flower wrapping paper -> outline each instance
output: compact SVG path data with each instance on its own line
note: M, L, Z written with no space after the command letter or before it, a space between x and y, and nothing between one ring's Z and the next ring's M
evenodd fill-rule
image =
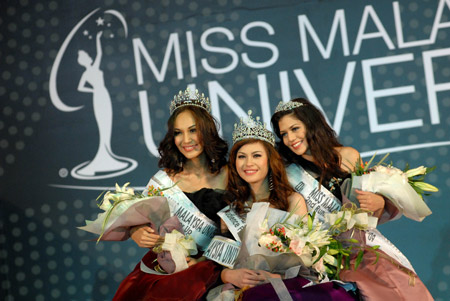
M410 185L407 180L401 174L372 171L371 173L358 176L353 176L352 181L352 191L349 198L353 201L355 199L354 194L354 188L380 194L388 198L398 209L400 213L413 220L418 221L422 221L424 218L432 213L431 211L422 198Z
M128 229L133 226L150 223L154 229L158 229L170 216L170 208L166 197L158 196L151 197L146 197L141 199L129 200L122 202L118 207L113 210L106 226L101 240L110 241L122 241L128 239L130 236ZM101 234L103 222L106 216L106 212L104 212L99 214L96 220L92 221L86 221L87 225L78 228L82 230L90 232L99 235Z

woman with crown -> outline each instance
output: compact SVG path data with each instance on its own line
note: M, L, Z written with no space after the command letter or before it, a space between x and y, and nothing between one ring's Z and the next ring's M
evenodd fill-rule
M275 148L275 137L258 118L253 119L250 110L247 121L241 120L239 124L235 124L235 129L233 133L233 145L230 152L228 171L228 182L227 189L232 201L228 209L245 221L247 219L247 226L236 235L231 222L226 224L237 240L241 240L241 250L233 269L224 269L221 274L221 278L225 285L214 289L208 295L208 299L218 298L226 301L240 291L230 290L236 287L241 289L243 300L278 300L280 284L273 284L274 278L286 285L286 290L281 294L286 293L296 300L304 298L321 296L333 300L354 300L353 295L344 289L331 283L315 285L309 288L301 288L310 281L302 277L294 275L291 279L281 280L282 275L290 268L301 265L299 257L294 254L281 254L273 253L258 245L258 235L262 221L261 217L267 216L270 220L277 220L288 216L295 219L304 217L307 213L306 205L303 197L293 189L288 180L283 161ZM272 285L277 286L276 290Z
M341 189L347 181L345 179L350 177L360 159L358 151L353 148L344 146L339 142L333 129L329 126L321 112L307 100L302 98L297 98L286 103L280 102L271 120L275 133L282 140L278 145L278 152L289 165L287 171L290 183L295 187L301 187L297 191L304 195L309 209L316 211L318 217L323 218L325 214L338 209L349 201ZM341 271L340 276L342 280L356 283L364 300L433 300L424 284L420 281L406 257L378 231L374 229L369 231L359 231L352 232L352 237L369 246L372 240L379 247L377 256L375 252L365 252L362 264L355 271L356 253L352 260L350 269ZM372 212L378 218L380 223L399 217L399 210L386 198L371 192L356 190L356 198L362 209ZM315 187L320 187L320 193L310 193Z
M216 122L210 113L211 109L209 99L197 91L193 96L188 89L175 96L170 105L170 117L167 123L168 131L158 148L160 155L159 166L161 170L152 177L148 186L171 188L163 192L168 201L171 214L177 216L184 233L192 235L201 251L205 248L219 228L220 220L216 213L226 205L223 198L227 175L226 158L228 150L227 144L218 134ZM121 283L113 300L196 300L201 298L205 293L218 279L221 269L217 264L202 257L198 258L187 257L184 270L178 271L172 260L159 256L150 250L136 267ZM162 242L163 237L159 235L168 230L161 225L159 231L150 225L142 225L131 229L131 238L142 248L152 248Z

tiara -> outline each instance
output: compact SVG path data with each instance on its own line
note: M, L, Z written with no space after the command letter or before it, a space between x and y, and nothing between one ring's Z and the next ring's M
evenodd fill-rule
M260 121L260 117L258 115L255 119L251 116L252 112L250 109L248 112L248 117L246 121L241 117L239 124L235 123L234 126L234 130L232 134L233 145L234 144L239 141L246 139L256 139L265 141L269 143L273 146L275 146L275 138L274 134L270 131L266 129L265 124Z
M280 101L276 108L275 112L274 114L281 111L288 111L298 107L300 107L304 105L304 103L300 102L290 101L286 103L285 103L282 101Z
M186 106L196 106L205 109L209 113L211 113L211 104L209 98L205 97L203 93L200 95L197 89L195 90L195 94L191 95L189 87L184 91L184 93L180 90L178 94L174 96L174 97L170 104L170 115L172 115L174 111L181 107Z

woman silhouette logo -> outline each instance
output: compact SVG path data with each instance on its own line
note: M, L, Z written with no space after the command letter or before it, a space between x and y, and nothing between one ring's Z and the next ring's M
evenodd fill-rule
M99 132L99 143L97 152L94 159L82 163L72 169L71 176L75 178L88 180L93 179L100 179L113 177L127 173L136 168L138 164L135 160L114 154L111 148L112 126L113 117L112 104L110 94L104 82L103 72L100 68L100 64L102 57L102 53L101 40L103 31L99 31L96 35L96 55L94 61L86 51L82 50L78 51L78 63L85 68L80 80L78 87L78 91L92 94L93 106L95 116ZM59 97L57 89L57 73L63 56L71 40L85 22L91 18L100 8L97 8L84 17L71 31L60 48L53 64L50 76L50 97L55 107L64 112L72 112L80 109L84 106L75 107L64 104ZM120 21L126 38L128 32L125 20L121 14L115 10L108 10L103 13L115 17ZM104 26L105 19L100 16L96 19L97 27ZM82 32L86 36L90 33L87 29ZM107 24L108 27L112 24Z
M102 30L96 34L96 46L97 54L94 61L85 51L81 50L78 53L78 63L83 66L85 70L81 77L78 87L78 91L86 93L92 93L93 97L93 104L94 112L100 136L99 146L96 154L93 160L85 162L75 167L71 173L74 178L86 179L110 177L127 172L133 169L137 166L137 162L131 159L115 155L111 149L112 124L113 118L112 104L110 95L105 85L104 80L103 73L100 69L100 64L102 56L101 40Z

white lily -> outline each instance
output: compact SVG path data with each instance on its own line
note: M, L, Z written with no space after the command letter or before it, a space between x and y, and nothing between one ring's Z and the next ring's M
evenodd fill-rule
M329 239L330 237L327 229L325 230L320 230L317 228L316 228L306 237L307 241L311 243L314 246L321 247L329 244Z
M99 208L105 211L108 211L111 207L112 205L110 201L112 197L112 195L109 191L104 195L102 203Z
M408 178L419 175L422 175L426 173L427 168L423 166L419 166L419 167L412 169L409 170L405 172L405 174Z
M121 193L125 194L134 195L134 189L132 188L128 188L127 190L127 186L131 183L129 182L127 182L127 183L122 186L124 187L120 187L116 182L115 188L116 186L116 193Z
M430 184L423 182L415 182L414 185L415 186L425 191L433 192L437 192L438 190L438 188Z

